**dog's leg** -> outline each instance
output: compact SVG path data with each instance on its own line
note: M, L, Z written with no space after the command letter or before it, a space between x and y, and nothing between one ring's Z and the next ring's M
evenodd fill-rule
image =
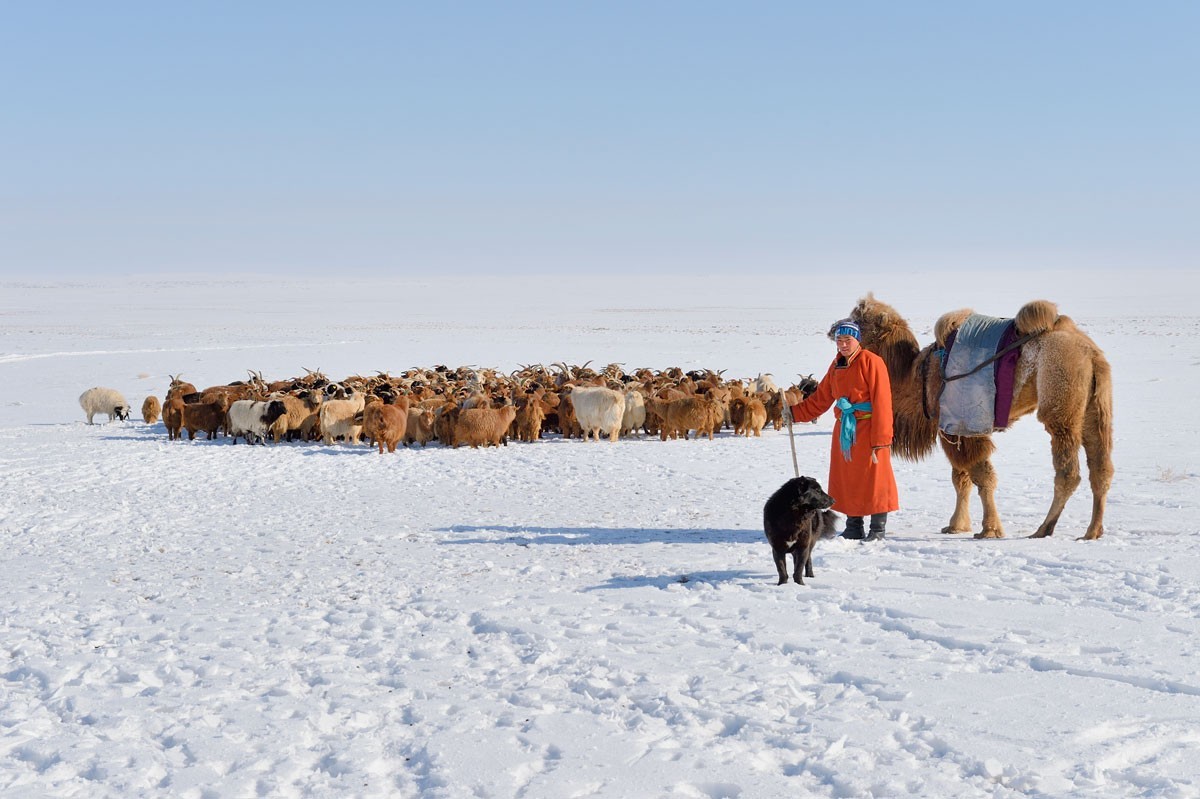
M804 554L802 544L798 541L790 550L793 561L793 576L796 583L800 585L804 585L803 578Z
M805 577L814 578L812 562L812 554L820 534L820 527L823 520L823 512L819 511L807 515L804 534L800 540L804 543L804 561Z
M786 559L787 551L773 548L773 558L778 574L778 584L781 585L787 583L789 578L788 576Z
M802 536L793 549L795 573L795 582L801 585L805 585L802 575L810 578L814 577L811 556L815 541L811 536Z

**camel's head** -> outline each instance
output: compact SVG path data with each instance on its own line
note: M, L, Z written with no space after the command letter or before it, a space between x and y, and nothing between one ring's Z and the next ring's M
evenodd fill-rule
M868 293L865 297L861 298L850 312L849 317L859 324L861 335L861 344L865 349L876 352L883 346L895 340L898 334L915 340L906 322L893 307L876 299L872 293ZM833 338L832 328L829 336Z
M862 347L880 356L886 363L893 383L909 376L920 345L906 320L891 306L876 299L872 293L868 293L854 306L849 317L857 322L860 328Z

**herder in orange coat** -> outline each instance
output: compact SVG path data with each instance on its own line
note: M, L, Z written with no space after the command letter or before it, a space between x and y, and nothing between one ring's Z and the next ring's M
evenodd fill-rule
M888 512L899 509L898 492L890 461L890 447L893 436L892 398L889 375L883 359L861 347L859 326L851 320L845 319L835 323L830 335L836 342L838 354L814 393L802 402L790 407L794 420L800 422L813 420L834 405L837 419L832 440L830 469L827 492L834 500L833 509L848 516L843 538L864 539L864 516L870 516L869 540L884 539Z

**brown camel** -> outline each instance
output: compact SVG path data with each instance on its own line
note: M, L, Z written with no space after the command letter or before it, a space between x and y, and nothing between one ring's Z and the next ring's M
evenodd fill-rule
M1017 334L1032 336L1022 347L1017 365L1009 423L1036 410L1038 418L1051 436L1051 451L1055 471L1053 500L1046 516L1032 538L1051 536L1066 504L1081 480L1078 453L1081 445L1086 455L1093 500L1092 515L1083 540L1098 539L1103 533L1103 518L1112 476L1112 386L1110 366L1096 344L1051 302L1040 300L1027 303L1016 315ZM930 454L938 438L952 466L952 480L957 496L955 510L944 533L970 532L969 493L973 483L982 501L984 516L982 530L975 538L1002 538L1004 533L995 503L996 474L989 460L995 448L991 436L938 436L938 400L942 384L939 355L948 334L959 326L972 311L963 310L946 313L935 325L936 343L921 348L906 321L894 309L869 295L858 302L850 315L861 327L862 345L884 359L892 382L895 455L916 461Z

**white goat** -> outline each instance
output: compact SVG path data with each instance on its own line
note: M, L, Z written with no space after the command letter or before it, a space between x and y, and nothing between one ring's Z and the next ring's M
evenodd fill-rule
M624 393L625 404L621 428L621 434L626 435L633 432L638 432L639 438L646 419L646 410L644 397L641 392L632 388Z
M570 393L578 423L583 432L583 440L587 440L590 432L598 442L601 432L605 433L613 443L617 440L621 431L626 404L625 397L621 392L603 387L595 386L574 386Z
M338 436L344 437L348 443L358 444L362 433L362 413L365 406L365 395L354 391L348 399L328 399L322 403L319 412L320 425L325 445L332 445Z
M766 392L773 393L778 393L779 389L773 380L773 375L770 373L760 373L756 379L752 383L752 389L755 394Z

